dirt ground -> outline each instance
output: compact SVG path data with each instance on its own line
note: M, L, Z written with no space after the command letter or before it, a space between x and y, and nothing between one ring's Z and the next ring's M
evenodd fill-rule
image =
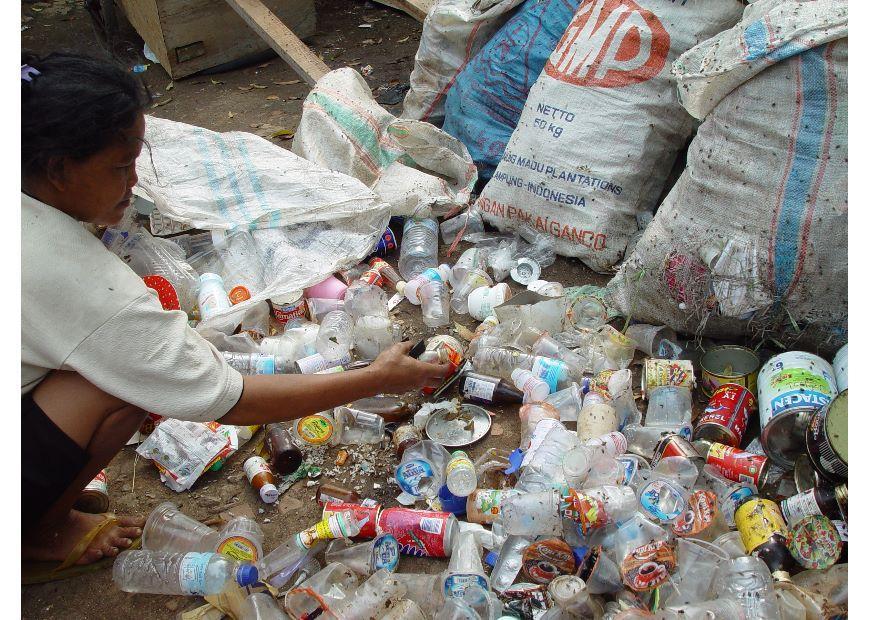
M108 467L112 511L121 514L146 514L163 501L176 501L185 513L204 521L241 513L257 519L265 532L265 550L269 550L320 518L320 510L313 499L315 491L300 480L273 505L264 505L245 480L241 464L254 453L261 437L260 432L224 465L223 470L202 476L191 491L179 494L163 486L153 465L137 457L132 446L122 451ZM151 64L143 75L156 105L149 113L221 131L236 130L250 131L268 138L279 129L295 130L300 119L302 102L308 91L306 84L276 85L298 78L280 58L273 57L230 72L196 76L173 82L159 64ZM366 79L378 97L388 88L407 82L419 40L420 24L404 14L363 0L316 0L319 33L306 41L332 68L372 66L372 72ZM22 588L22 615L26 618L102 619L119 617L121 610L131 620L166 618L203 603L201 599L153 595L128 595L112 585L109 568L70 580ZM99 50L88 15L77 0L57 0L50 2L22 2L22 47L40 53L64 49L95 53ZM490 408L495 414L492 434L469 451L474 459L491 446L511 450L519 443L519 421L514 407ZM396 505L397 487L386 483L397 460L386 449L383 467L372 476L357 475L355 482L363 485L362 497L371 497L388 506ZM579 262L560 258L541 277L569 285L605 283L607 279L586 270ZM404 301L395 313L411 339L425 332L418 309ZM403 557L398 571L436 573L446 568L445 560ZM131 64L148 63L142 56L142 42L130 26L123 21L124 51L132 57ZM472 329L476 324L471 318L454 316L456 320ZM342 484L350 480L342 473L333 480ZM397 115L401 105L386 105ZM273 140L286 148L292 143ZM508 280L515 292L522 288ZM355 471L354 463L343 471ZM333 461L334 449L325 462ZM371 28L357 27L370 22ZM374 482L383 487L374 491Z

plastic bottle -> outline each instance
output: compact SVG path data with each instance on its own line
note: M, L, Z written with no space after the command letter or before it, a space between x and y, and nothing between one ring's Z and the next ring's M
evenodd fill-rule
M745 620L773 620L780 617L777 598L769 569L763 561L754 557L747 556L730 560L720 580L723 590L721 595L739 601L744 609Z
M222 355L226 362L233 368L244 375L296 374L295 362L289 358L259 353L241 353L224 351Z
M482 564L481 555L481 548L472 532L464 532L457 537L449 563L443 579L443 590L445 598L464 598L468 590L472 588L480 588L484 593L488 593L489 583Z
M353 323L363 316L388 316L388 303L386 294L379 286L356 280L346 291L344 297L344 311L350 316ZM327 313L323 318L322 323L333 313Z
M118 555L113 565L113 581L119 589L126 592L177 595L213 595L254 584L258 579L258 570L254 564L247 562L238 562L218 553L178 553L144 550L127 550Z
M568 431L557 419L544 419L538 423L532 435L531 444L523 461L524 469L518 480L515 488L526 491L544 490L565 483L562 461L563 456L569 451L579 445L580 441L575 433Z
M303 549L310 549L316 542L338 538L351 538L357 536L361 527L351 510L338 513L334 513L312 526L298 533L295 538L296 544Z
M477 481L477 476L474 464L464 451L457 450L452 452L446 470L446 485L451 493L459 497L465 497L476 491Z
M536 360L535 356L502 347L480 346L472 360L472 364L476 372L499 377L512 382L512 372L517 368L531 369Z
M550 395L550 386L542 379L536 376L529 370L522 368L512 370L511 378L516 388L523 392L523 403L542 401Z
M354 333L354 347L360 359L374 360L383 351L391 347L395 341L395 327L391 319L385 316L371 315L361 317L355 322Z
M222 246L218 248L218 254L222 267L221 276L229 298L232 304L242 303L261 291L264 287L263 272L263 265L259 258L254 239L248 230L237 230L226 237Z
M409 281L430 267L438 266L438 222L433 219L418 219L410 218L405 222L402 239L398 266L400 274L405 280Z
M264 533L256 522L246 516L239 516L232 519L220 530L215 549L216 552L230 557L236 560L257 563L263 556L263 549Z
M231 302L225 290L221 276L214 273L204 273L199 277L198 302L199 311L202 321L209 319L226 309L231 307Z
M524 450L529 449L530 443L534 432L540 422L549 419L559 421L560 417L557 409L551 405L546 404L542 402L534 402L522 406L519 411L519 416L521 423L521 437L520 448Z
M630 487L605 485L581 490L570 489L568 495L563 498L563 516L579 524L580 533L584 536L595 530L611 523L621 523L633 515L638 509L635 491Z
M430 281L423 284L417 291L417 295L421 305L423 322L427 327L434 328L441 327L450 324L450 319L449 292L447 286L444 282L438 282Z
M352 318L346 311L332 311L325 315L320 327L316 343L316 348L319 354L328 359L335 360L347 355L352 348L354 327Z
M268 336L270 329L270 305L266 302L259 302L245 312L241 320L241 332L250 334L254 340L259 341Z
M426 283L431 281L438 282L449 283L451 272L450 267L444 263L436 267L432 267L425 270L408 281L403 283L403 286L398 285L397 292L405 296L408 301L414 305L420 305L421 302L418 293L421 287Z
M347 407L336 407L334 411L334 417L339 429L339 443L360 445L367 444L378 444L385 438L384 422L383 418L376 414Z
M295 445L294 438L288 429L278 423L265 424L265 432L264 447L267 454L267 460L272 470L282 475L290 475L298 469L303 461L303 455L300 449Z
M288 620L288 615L282 609L277 602L270 594L263 592L251 593L244 601L242 605L240 620Z
M481 287L491 287L494 283L492 279L484 270L477 268L471 268L466 272L464 277L455 288L452 295L450 303L452 310L460 314L468 314L468 296L475 290Z
M243 466L244 472L249 482L258 493L261 499L266 503L273 503L277 500L279 495L274 474L265 460L258 456L253 456L246 460Z
M444 481L446 466L450 459L450 455L444 447L438 443L430 440L424 440L410 446L403 454L399 464L395 470L395 478L402 490L411 495L415 496L436 497Z
M471 371L466 371L461 374L458 382L459 392L465 400L486 404L516 404L524 402L524 393L500 378L481 374Z
M299 569L307 565L313 558L325 548L325 543L320 541L308 550L300 548L296 542L296 536L293 536L269 552L257 565L261 579L277 588L283 587Z
M399 599L405 594L406 588L391 572L385 569L380 569L373 574L352 593L339 607L334 613L339 620L368 620L381 617L384 611L392 605L391 601Z

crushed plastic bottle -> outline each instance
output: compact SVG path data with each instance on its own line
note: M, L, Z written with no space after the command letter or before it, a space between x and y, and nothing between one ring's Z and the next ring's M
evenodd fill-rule
M247 562L238 562L218 553L176 553L164 551L138 550L127 550L118 555L113 565L113 581L122 592L181 595L215 595L235 588L253 585L258 579L258 570L254 564Z

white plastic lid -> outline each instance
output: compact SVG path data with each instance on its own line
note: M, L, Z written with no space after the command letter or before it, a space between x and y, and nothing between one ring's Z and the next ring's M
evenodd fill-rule
M261 487L260 492L260 496L263 501L268 504L276 502L279 496L278 488L273 484L267 483Z
M398 294L402 295L406 294L404 292L407 284L408 283L402 280L397 283L395 288L398 293Z
M540 277L541 271L540 265L535 261L524 257L517 260L517 264L510 272L511 278L515 281L521 284L526 285L536 280Z

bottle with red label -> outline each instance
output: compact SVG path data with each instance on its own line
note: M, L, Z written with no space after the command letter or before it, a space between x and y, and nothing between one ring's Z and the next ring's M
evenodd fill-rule
M822 515L834 520L839 520L843 521L847 519L848 505L848 490L847 485L843 484L835 487L817 487L783 500L780 504L781 512L788 525L792 526L806 516L813 515Z

